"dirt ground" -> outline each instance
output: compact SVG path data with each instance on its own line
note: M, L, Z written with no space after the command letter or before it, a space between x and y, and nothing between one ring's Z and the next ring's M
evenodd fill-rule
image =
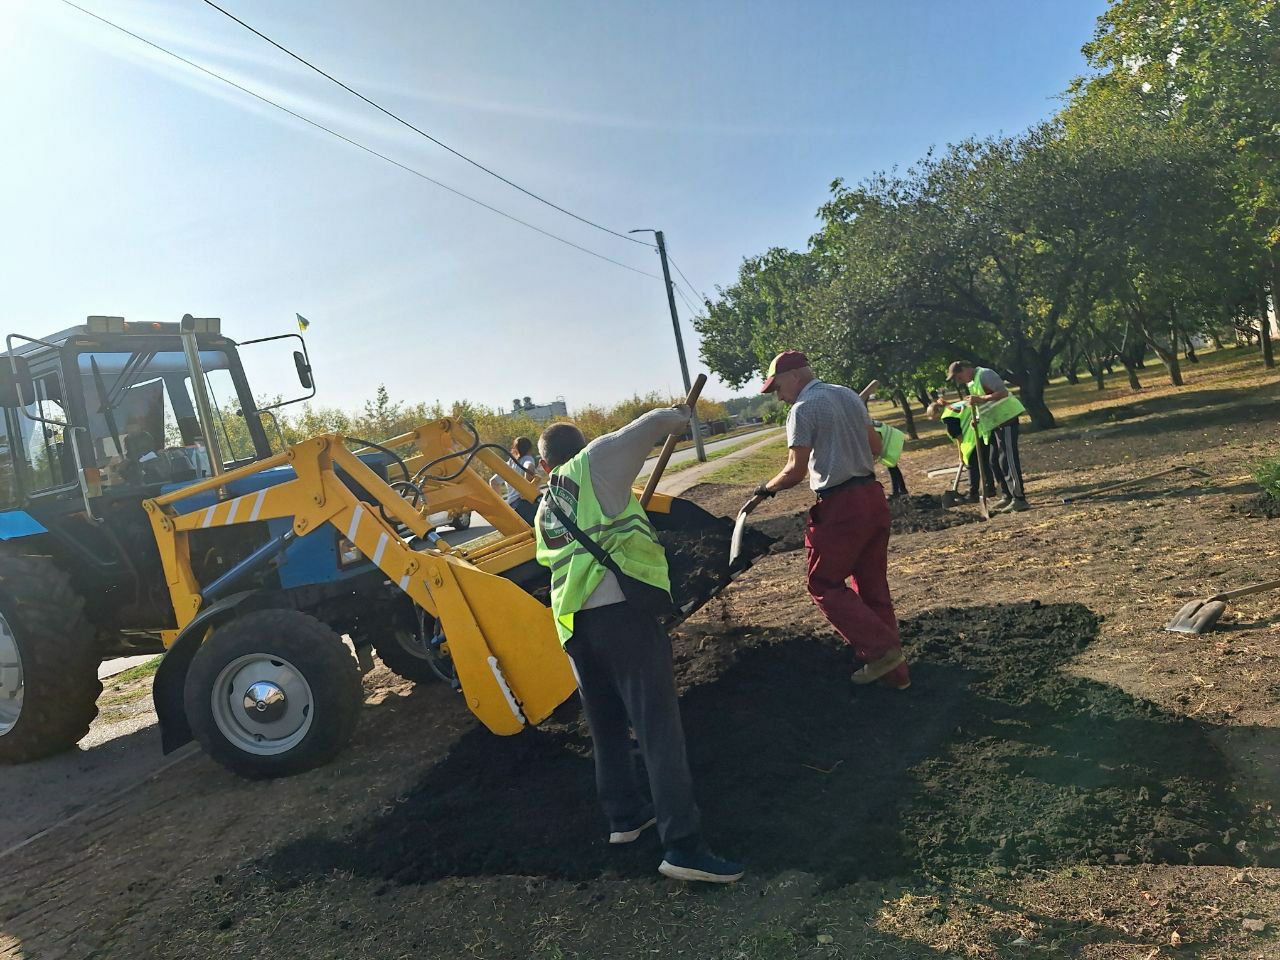
M498 958L1083 957L1280 957L1280 594L1234 602L1219 630L1199 637L1165 632L1161 627L1186 600L1275 575L1279 522L1248 476L1251 461L1280 452L1275 424L1280 382L1241 350L1187 364L1184 389L1154 386L1137 395L1058 385L1049 393L1061 427L1022 438L1032 512L979 520L975 506L936 509L949 478L925 475L953 461L943 435L929 424L903 458L913 498L896 502L890 576L915 683L907 692L850 687L851 658L804 593L803 489L764 503L752 525L777 541L754 565L677 631L673 643L692 762L711 844L748 862L748 877L730 889L671 885L653 872L661 851L650 841L619 853L603 845L586 730L570 708L534 732L503 740L485 733L444 686L411 687L379 669L365 679L369 701L356 744L336 765L281 782L245 783L198 755L86 807L75 818L0 859L0 957L450 957ZM1068 506L1063 496L1177 465L1197 466L1207 477L1182 472ZM733 516L750 487L703 484L686 495L714 513Z

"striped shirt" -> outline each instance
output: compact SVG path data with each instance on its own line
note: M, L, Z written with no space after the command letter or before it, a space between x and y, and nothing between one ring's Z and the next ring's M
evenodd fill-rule
M787 423L788 447L811 447L812 451L809 463L810 486L815 491L821 491L844 482L855 476L874 475L874 459L868 437L871 420L865 404L857 393L846 387L827 383L814 379L803 388L791 408Z

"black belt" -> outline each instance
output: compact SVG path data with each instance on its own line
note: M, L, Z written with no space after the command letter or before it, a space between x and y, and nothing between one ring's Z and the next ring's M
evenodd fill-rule
M842 482L826 488L816 491L819 500L845 489L860 486L875 481L875 477L873 473L872 475L856 475Z

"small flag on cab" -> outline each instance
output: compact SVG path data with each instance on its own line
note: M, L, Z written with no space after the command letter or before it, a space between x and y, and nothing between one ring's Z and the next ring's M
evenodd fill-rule
M310 321L305 318L300 314L296 314L297 321L300 331L304 332L310 327Z

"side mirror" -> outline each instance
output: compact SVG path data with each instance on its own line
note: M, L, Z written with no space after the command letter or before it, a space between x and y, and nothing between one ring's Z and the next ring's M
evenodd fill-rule
M0 357L0 407L22 407L34 401L36 395L32 376L26 358L17 356Z
M293 358L299 381L303 388L309 390L313 389L314 384L311 367L305 355L302 351L293 351Z

